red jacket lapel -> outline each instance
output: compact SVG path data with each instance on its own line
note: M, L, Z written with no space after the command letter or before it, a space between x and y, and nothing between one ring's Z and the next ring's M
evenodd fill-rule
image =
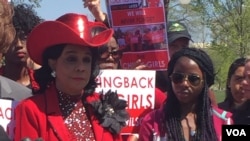
M60 112L59 104L55 104L55 103L59 103L57 96L57 92L55 87L53 85L48 91L47 90L45 95L46 97L45 103L46 101L47 107L47 111L46 109L49 124L52 126L53 130L53 131L57 136L61 140L72 140L68 137L70 137L70 135L65 125L61 123L64 123L61 111Z

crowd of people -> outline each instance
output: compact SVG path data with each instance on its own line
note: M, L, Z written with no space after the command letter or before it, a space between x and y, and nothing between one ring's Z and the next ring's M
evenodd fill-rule
M52 21L45 21L35 14L30 6L25 4L13 5L4 0L0 0L0 48L2 61L0 72L0 99L20 101L14 111L15 130L12 140L0 125L0 141L7 141L35 140L70 141L74 140L95 141L157 141L161 140L182 141L221 141L222 135L222 125L229 124L250 124L250 113L248 109L250 105L250 58L237 58L231 65L228 72L225 95L225 100L217 104L212 88L216 76L212 59L204 50L190 47L189 43L192 39L185 24L179 21L170 21L166 23L167 30L168 52L170 58L166 71L156 71L155 107L142 119L139 132L124 135L121 132L130 116L126 109L127 101L119 98L116 90L100 93L94 92L97 85L96 78L101 70L112 69L122 69L120 62L122 55L114 31L107 21L107 14L102 12L100 0L85 0L83 4L85 8L88 8L95 18L95 21L90 21L86 15L77 13L66 13ZM147 68L140 60L136 60L134 64L130 69L141 70Z

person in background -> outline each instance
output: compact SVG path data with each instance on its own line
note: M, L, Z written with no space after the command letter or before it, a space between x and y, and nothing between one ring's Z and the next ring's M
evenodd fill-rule
M5 0L0 0L0 26L0 54L6 53L6 52L12 43L15 37L15 28L14 28L12 20L13 16L13 7ZM1 99L21 100L30 96L31 96L31 90L21 85L14 81L2 76L0 76L0 99ZM0 140L3 141L10 141L11 139L9 138L2 125L0 123Z
M193 41L189 32L188 29L185 24L179 21L170 21L168 22L167 23L167 29L168 47L168 51L169 59L171 59L173 54L178 51L184 48L189 48L190 41ZM166 81L169 81L166 73L168 73L165 71L157 71L156 74L156 85L161 91L166 92L166 88L165 84L169 82ZM217 106L217 104L215 94L210 88L209 91L209 96L211 100L211 104L215 106Z
M104 45L99 48L99 65L100 69L119 69L121 68L120 63L120 61L122 54L121 50L119 50L119 47L114 37L112 37L108 43Z
M99 58L98 60L99 68L104 70L111 69L122 69L120 65L120 60L122 56L122 52L119 49L119 47L116 41L114 35L107 43L98 48ZM155 90L156 96L155 107L158 108L159 108L161 104L164 100L166 97L166 95L157 88ZM97 35L102 31L107 30L107 27L100 27L93 30L92 35ZM137 70L143 69L141 68L144 66L138 66L134 68Z
M250 57L247 57L245 63L244 78L243 82L242 83L243 90L244 92L244 96L246 99L250 99Z
M218 104L218 107L224 110L232 112L235 110L237 110L238 107L244 103L246 99L245 100L244 95L242 87L242 81L244 80L244 76L245 64L246 58L239 58L235 60L234 61L231 65L230 65L227 77L226 88L226 95L224 101Z
M101 69L105 70L106 69L122 69L120 66L120 61L122 54L120 50L118 49L119 47L114 37L112 37L107 44L106 44L102 46L98 49L99 55L98 63L100 68ZM156 96L155 107L158 108L159 108L161 104L164 100L166 96L165 94L158 89L155 89ZM136 141L138 137L138 135L132 135L128 136L126 135L122 135L122 140L125 141ZM92 31L92 35L97 35L102 31L107 30L106 27L102 27L98 28L96 28L96 29L93 33Z
M242 87L244 95L245 101L245 102L238 107L233 113L233 119L235 124L241 124L249 125L250 123L250 91L250 58L246 58L245 65L244 73L244 78L242 82Z
M171 21L167 22L167 33L169 54L169 58L171 58L173 54L181 49L189 46L190 41L192 41L192 39L190 33L189 33L187 28L184 23L183 23L179 21Z
M0 11L0 15L2 15L0 18L0 53L2 54L6 53L8 49L12 43L15 37L15 28L14 28L12 20L13 16L13 7L8 2L4 0L0 0L0 7L1 7ZM32 95L31 92L31 90L18 83L7 78L3 76L0 76L0 98L16 100L18 101L26 98Z
M98 62L100 69L121 69L120 62L120 61L122 54L121 50L119 50L119 47L116 40L114 36L112 36L110 40L105 44L98 48ZM94 28L96 29L92 31L92 36L98 35L99 33L108 29L108 27L107 27L103 26L105 27Z
M167 31L168 49L168 58L171 59L172 55L176 52L184 48L189 47L189 42L192 41L190 33L189 33L187 28L184 23L177 21L170 21L168 22L167 23ZM167 76L166 71L156 71L156 85L161 91L166 92L166 84L168 80L167 81Z
M108 20L107 14L102 11L101 6L100 0L84 0L83 3L84 8L88 8L90 12L91 12L95 19L95 21L104 23L107 27L110 27ZM119 66L116 68L122 69L121 65L120 64L121 54L122 56L122 50L119 49L119 44L118 46L117 40L115 35L113 35L113 39L112 37L109 44L114 46L116 46L112 49L116 51L114 52L119 54L119 61L116 61L116 63L119 63L119 64L114 66ZM130 69L134 69L139 70L145 69L146 67L145 65L141 64L141 60L137 60L131 67ZM100 48L101 52L106 49L104 49ZM109 50L111 51L110 48Z
M14 11L13 22L16 32L16 36L14 41L10 47L4 55L4 64L0 69L0 74L21 84L33 90L34 91L38 90L38 85L35 81L33 75L34 72L32 66L29 66L29 63L33 62L29 57L28 52L27 54L26 43L27 37L33 28L44 20L40 18L40 17L36 15L36 13L33 9L32 5L23 4L19 4L19 5L14 6Z
M166 84L168 96L162 107L147 114L143 119L139 134L139 141L152 141L161 140L186 141L199 140L203 141L208 140L214 141L221 140L222 130L222 125L233 121L230 118L232 114L211 105L209 98L209 89L214 83L215 74L212 61L205 51L200 49L192 48L184 48L173 54L173 55L169 63L167 72L170 82Z
M99 48L99 65L100 69L122 69L121 65L120 64L120 60L122 56L122 53L120 49L119 51L119 46L117 43L115 36L113 34L113 38L106 44ZM100 0L90 1L92 0L86 0L84 1L84 5L85 9L87 7L93 15L95 17L96 21L102 22L106 24L108 24L107 16L106 14L102 12L100 4ZM166 97L165 93L164 93L157 88L155 90L155 108L159 108L165 99ZM122 138L123 141L135 141L138 139L138 135L136 134L132 134L134 135L126 136L128 135L123 135ZM139 70L143 70L146 66L141 64L141 60L137 60L133 66L132 65L131 69ZM99 32L103 30L104 29L99 29L93 34L98 34ZM107 27L111 27L108 25L107 25ZM108 67L108 66L112 66L113 67Z
M130 50L128 50L134 52L137 51L142 51L142 33L141 35L140 30L137 29L132 35L130 39L131 44L130 45Z
M35 79L38 83L40 88L35 95L21 102L15 110L15 120L16 127L14 140L19 141L24 138L28 137L32 140L39 138L46 140L59 140L70 141L75 140L116 141L120 141L120 130L125 126L129 116L125 109L127 105L126 101L120 100L115 92L109 91L105 94L99 94L94 92L97 85L96 81L96 77L99 73L99 68L97 62L98 48L109 41L113 34L113 29L107 29L94 36L91 33L95 28L104 27L103 23L90 22L85 15L73 13L68 13L61 16L54 21L45 21L34 28L31 32L27 40L27 49L30 56L33 61L42 67L35 71Z

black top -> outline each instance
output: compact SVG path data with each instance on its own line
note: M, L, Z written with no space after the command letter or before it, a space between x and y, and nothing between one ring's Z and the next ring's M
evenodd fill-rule
M0 124L0 141L11 141L8 137L8 136L4 130L4 129Z
M232 116L234 123L235 124L245 124L250 125L250 109L249 111L250 107L250 100L247 101L236 110L232 112L233 114L233 118Z

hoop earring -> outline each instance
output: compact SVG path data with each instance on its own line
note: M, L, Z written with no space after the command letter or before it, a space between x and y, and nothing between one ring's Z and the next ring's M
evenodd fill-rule
M51 76L55 78L56 76L56 72L54 70L51 72Z

